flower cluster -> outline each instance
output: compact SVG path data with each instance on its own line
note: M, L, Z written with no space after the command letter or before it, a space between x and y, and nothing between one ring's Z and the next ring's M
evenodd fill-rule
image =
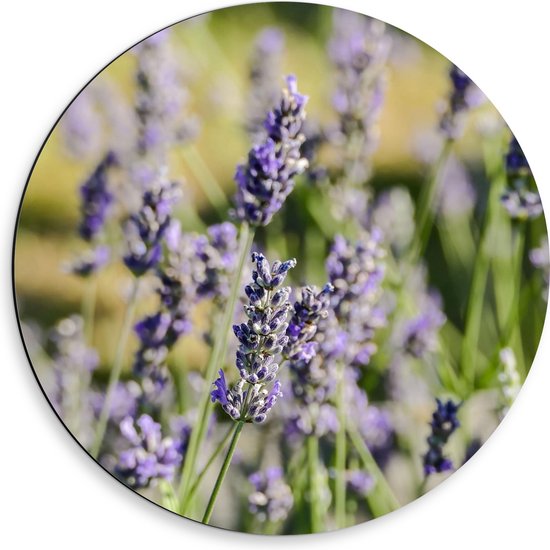
M288 341L284 349L284 355L292 361L304 361L308 362L316 354L318 343L313 341L313 339L317 331L319 322L328 317L328 310L330 303L330 296L333 291L333 286L328 283L320 290L313 286L307 286L302 289L301 294L301 299L295 302L291 319L287 329Z
M169 437L162 438L161 426L145 413L136 420L129 416L123 419L120 425L121 433L131 446L120 454L118 463L114 472L127 484L135 489L144 488L160 479L172 480L176 470L182 459L181 455L178 451L176 443Z
M480 91L467 75L453 64L449 72L449 76L452 87L445 110L442 115L440 122L440 128L444 135L449 139L457 139L461 134L463 130L464 116L470 109L476 106L481 102L483 97Z
M418 359L425 359L428 355L437 351L438 343L438 332L445 322L446 318L441 309L441 300L439 295L433 293L427 295L422 302L422 307L420 313L415 317L407 321L403 327L402 342L402 348L404 352Z
M512 136L506 158L506 167L508 179L508 187L501 196L501 203L512 220L519 221L524 221L537 218L543 213L542 205L540 197L537 191L530 189L530 182L532 175L528 162L515 136Z
M248 322L232 327L239 343L236 358L236 365L240 375L240 380L232 389L228 389L222 370L211 395L213 402L219 401L226 413L236 420L262 422L281 394L281 384L277 379L270 391L265 385L274 380L279 367L274 358L282 353L288 342L286 331L288 326L287 317L291 307L289 302L290 288L282 286L289 270L296 265L296 261L275 262L270 266L267 260L261 253L253 252L252 260L256 268L252 274L252 283L246 286L245 290L249 303L244 307Z
M170 43L170 30L165 30L150 37L138 45L134 50L138 65L136 75L137 92L135 102L135 109L139 124L137 150L139 155L153 157L153 162L163 164L168 147L178 138L188 139L194 136L197 130L197 121L192 117L187 115L182 123L182 114L187 94L179 61L175 56Z
M124 226L124 231L127 242L127 251L124 257L124 263L137 278L158 265L162 255L162 248L166 233L171 223L171 214L173 205L180 198L180 190L178 185L161 177L154 186L143 194L141 208L128 218Z
M538 218L543 212L542 204L538 192L529 190L525 181L519 178L512 183L512 187L507 189L501 196L501 203L512 220L523 221Z
M431 433L427 440L429 448L423 459L424 471L426 476L451 470L453 468L453 464L451 460L444 456L443 449L450 437L460 424L457 418L457 413L460 406L449 400L445 403L437 399L437 407L432 416L431 427Z
M196 275L197 292L198 298L205 298L222 299L228 296L230 284L230 278L236 267L238 246L237 239L237 229L230 221L210 226L206 235L201 235L195 239L196 260L202 272Z
M338 140L347 142L345 176L349 183L356 185L364 183L369 177L371 166L370 158L378 144L378 133L377 124L383 104L385 83L385 69L391 45L390 39L385 33L385 25L377 20L343 10L334 11L332 36L328 48L329 56L335 67L337 87L333 97L333 105L339 117Z
M109 185L109 173L112 168L117 165L117 159L113 152L109 152L104 156L91 175L80 187L80 210L81 218L78 230L82 239L93 247L81 254L71 266L71 271L75 274L82 276L87 276L95 272L107 262L109 255L108 247L97 243L98 238L104 228L114 197Z
M285 520L294 503L291 488L284 482L282 468L272 467L263 471L259 471L250 475L248 479L253 487L253 492L248 496L249 510L259 522L277 522Z
M279 80L281 73L281 56L284 46L284 35L277 27L266 27L260 31L255 40L253 53L250 65L249 79L251 87L247 104L247 128L254 142L258 141L266 134L263 125L265 114L276 105L280 91L278 86L273 84Z
M382 235L378 228L373 228L370 233L364 232L361 238L354 244L340 236L336 236L326 261L326 267L329 279L333 286L332 305L340 326L347 332L347 344L346 355L349 359L349 363L356 366L365 366L376 349L372 340L376 329L384 325L386 321L386 311L378 305L381 295L381 285L385 272L384 256L385 252L381 245Z
M235 214L237 218L254 226L264 226L270 223L273 216L282 206L285 200L294 188L294 178L304 172L307 167L307 160L301 156L300 148L305 138L301 131L306 115L305 108L307 97L298 93L296 77L288 75L279 105L269 112L264 124L267 135L264 141L254 146L249 152L247 165L238 165L235 178L238 187Z

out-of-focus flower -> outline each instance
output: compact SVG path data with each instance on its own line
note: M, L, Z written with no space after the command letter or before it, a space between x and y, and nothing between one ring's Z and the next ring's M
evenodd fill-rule
M542 203L539 194L536 189L530 190L530 184L532 177L532 173L526 158L515 136L512 136L506 158L506 167L508 179L508 187L501 196L501 202L512 220L517 221L525 221L537 218L543 213Z
M426 296L422 303L422 308L419 314L405 323L402 336L402 347L405 352L418 359L425 359L427 355L437 351L438 343L438 332L445 322L446 318L441 309L441 300L438 294L432 293Z
M274 522L284 521L287 517L293 505L293 497L291 489L284 481L282 468L273 467L265 470L256 472L249 476L248 480L253 487L253 492L249 495L248 500L250 512L261 522Z
M505 158L507 174L512 177L517 176L521 176L523 177L532 175L530 167L525 155L515 136L512 136L509 146L509 148Z
M278 398L282 395L280 382L276 379L270 391L265 385L274 380L279 367L274 358L281 354L288 342L286 331L288 324L287 319L291 306L289 302L290 288L282 286L289 270L296 265L296 261L275 262L270 266L267 260L262 254L254 252L251 261L257 265L252 274L252 283L246 286L245 291L249 302L244 308L248 318L248 322L232 327L239 343L236 358L236 365L240 375L240 380L232 389L228 388L222 370L211 395L213 402L219 401L226 413L236 420L263 422Z
M264 123L267 135L266 139L252 148L249 153L247 165L238 165L235 178L238 187L235 201L236 205L235 214L238 219L254 226L264 226L270 223L273 216L282 206L285 200L294 188L294 178L307 168L307 160L301 155L300 148L304 140L301 130L306 116L305 107L307 97L298 93L296 77L288 75L279 105L269 112Z
M505 415L511 407L521 388L521 382L519 373L517 369L517 363L515 355L511 348L504 348L500 351L499 355L501 371L498 375L498 379L500 383L500 387L502 399L502 414Z
M444 135L449 139L456 139L461 136L463 131L465 114L471 109L479 105L484 101L484 97L482 93L466 74L457 67L452 64L449 74L450 81L452 85L447 104L440 120L440 128Z
M108 247L104 245L99 245L94 248L87 250L81 254L70 264L68 269L73 273L82 277L86 277L96 272L108 263L110 252Z
M91 434L92 420L92 405L88 391L92 374L99 364L98 354L94 349L87 346L84 336L84 323L82 318L76 314L59 321L49 337L53 346L52 355L53 383L48 393L56 411L65 422L73 434L81 441L86 444Z
M171 214L173 205L179 198L181 193L178 185L159 176L156 185L144 193L140 210L129 217L124 225L124 231L127 242L127 251L124 257L124 263L137 278L158 265L162 254L162 247L166 233L171 223Z
M385 25L381 21L344 10L334 10L332 35L328 45L329 56L335 68L336 89L333 95L333 106L338 115L337 127L327 131L328 139L340 149L341 162L333 191L334 213L340 219L355 218L365 225L369 195L364 185L370 176L372 168L372 156L378 146L379 138L378 122L384 101L386 82L385 71L391 44L389 37L385 32Z
M543 237L538 248L531 249L529 253L529 258L532 264L535 268L539 269L542 275L543 283L543 291L542 293L544 300L548 301L548 290L550 282L550 258L548 241L548 237Z
M542 204L538 192L528 190L526 183L522 180L516 180L512 185L512 187L507 189L501 196L501 203L512 220L523 221L538 218L543 212Z
M444 168L439 189L436 205L439 214L445 218L452 218L467 215L471 213L476 203L476 193L468 173L464 165L454 156L450 156L447 161Z
M140 386L134 381L128 381L126 382L118 382L113 391L111 405L109 413L109 421L118 426L123 419L128 416L135 417L138 409L138 403L142 392ZM92 391L90 395L91 402L95 418L99 418L105 399L105 393L102 391Z
M390 190L383 193L377 199L372 215L372 223L381 230L384 241L394 252L398 256L402 254L411 243L415 228L414 213L414 204L407 189L399 187L395 187Z
M216 299L225 298L229 292L231 277L236 267L238 246L237 239L237 229L231 222L225 222L220 224L209 226L206 236L197 237L195 241L196 257L203 267L200 277L197 281L197 293L200 298L212 298Z
M451 470L454 467L452 461L443 455L443 449L450 437L460 425L457 417L457 413L460 405L455 404L451 399L444 403L436 398L437 407L432 416L431 427L431 433L427 440L429 448L423 458L424 472L426 476Z
M284 355L291 360L303 360L308 361L316 354L317 343L311 342L317 331L319 320L327 318L328 314L327 310L330 304L330 295L333 290L333 286L328 283L321 290L311 286L304 287L301 291L301 299L295 302L291 319L287 329L288 342L283 351Z
M253 142L259 141L266 134L263 125L265 113L274 108L279 98L280 90L277 84L282 74L281 57L285 43L283 31L275 27L266 27L259 32L255 39L249 74L250 84L250 91L247 103L247 129L251 136Z
M150 416L143 414L136 421L131 417L124 418L120 424L121 433L132 447L120 453L118 463L114 471L126 484L135 489L144 488L156 483L160 479L172 480L176 470L182 459L175 443L170 437L163 438L160 424L156 423Z
M85 89L79 94L70 105L60 121L60 126L62 141L65 151L71 156L78 160L92 158L97 154L101 146L102 132L102 127L101 118L94 104L94 100L89 89Z
M329 279L334 288L331 301L338 322L343 330L347 333L346 350L347 363L356 366L366 366L376 349L373 339L375 331L386 324L386 314L383 308L379 307L379 301L381 297L381 286L385 272L385 252L381 245L383 235L378 228L373 228L371 232L364 232L356 242L352 243L341 236L336 236L326 261L326 267Z
M355 493L361 497L366 497L374 487L375 481L369 473L363 470L348 470L346 473L346 481L348 489Z
M103 228L113 196L108 187L108 170L116 164L116 159L113 153L109 152L98 165L92 174L83 184L80 189L81 203L81 219L79 230L80 236L89 243Z

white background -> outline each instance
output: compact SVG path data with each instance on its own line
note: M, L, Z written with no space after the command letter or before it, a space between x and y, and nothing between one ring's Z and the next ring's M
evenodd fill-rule
M190 15L226 5L220 1L117 0L86 2L54 0L19 1L2 4L0 85L1 239L0 327L2 359L0 413L0 495L1 519L0 540L5 548L97 549L122 547L133 549L224 545L224 549L279 546L329 548L340 543L348 548L482 548L513 549L524 543L533 548L549 548L550 446L549 409L550 369L550 337L546 329L532 372L507 419L472 461L426 497L387 517L339 533L284 539L241 535L201 526L170 514L138 498L99 469L70 438L49 409L27 363L16 327L10 284L11 244L18 205L25 181L42 141L62 110L88 79L124 49L153 31ZM437 0L332 1L339 6L363 11L406 30L427 42L463 68L480 86L499 109L525 148L548 210L550 96L548 82L550 44L546 3L539 0L463 0L456 2Z

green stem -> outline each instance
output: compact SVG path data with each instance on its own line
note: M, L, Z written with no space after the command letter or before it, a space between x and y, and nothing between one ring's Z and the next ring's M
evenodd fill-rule
M496 209L500 206L499 199L504 183L500 168L502 161L493 161L486 152L486 165L487 176L491 183L486 211L482 224L478 250L475 258L467 304L464 335L462 341L460 361L462 371L471 388L475 388L475 380L477 369L477 352L483 311L485 292L488 276L491 256L489 250L489 245L493 226L497 220Z
M446 163L452 148L453 142L452 140L447 139L432 170L426 186L422 190L418 208L416 241L413 247L413 252L417 258L422 256L428 243L432 228L434 219L434 212L433 207L437 194L441 172Z
M82 316L84 324L84 332L87 344L92 346L95 314L95 308L97 289L97 279L96 275L90 275L85 282L85 288L82 300Z
M227 214L228 204L227 198L225 193L212 173L195 146L189 145L182 149L182 155L186 164L193 174L197 181L201 183L201 188L209 201L219 215L225 218Z
M105 398L96 429L94 442L90 450L91 456L97 460L104 437L111 408L115 388L120 378L126 346L129 338L136 308L139 285L139 279L135 278L130 298L127 305L115 355L113 366L111 370Z
M346 527L346 456L347 452L346 447L347 440L346 435L345 387L344 380L344 368L342 367L337 393L337 411L339 424L339 428L336 435L335 448L335 516L338 529Z
M244 421L241 420L237 422L231 443L213 489L206 509L201 523L207 524L209 523L217 497L229 467L244 425Z
M187 501L193 499L195 494L199 487L204 477L213 463L217 456L221 453L227 442L229 438L234 432L238 426L236 424L232 424L230 430L226 434L214 451L210 457L206 464L190 489L189 493L187 497ZM184 502L184 506L187 506L188 502Z
M400 504L367 446L356 428L348 426L348 434L367 471L375 477L375 485L372 491L368 494L367 499L369 505L373 513L377 517L386 514L399 508Z
M242 223L239 241L239 258L236 271L233 276L231 291L224 311L222 320L217 329L212 352L205 373L206 381L212 381L218 368L222 364L225 357L230 327L233 318L235 306L240 287L241 276L245 261L251 247L254 235L254 231L249 228L248 224ZM206 433L206 429L212 408L212 404L210 400L210 392L209 388L201 397L198 407L198 423L192 430L180 481L179 492L180 502L182 503L181 514L185 514L189 505L192 501L187 496L195 471L198 452Z
M314 434L307 437L307 447L308 469L309 478L310 508L311 530L312 533L320 532L322 524L320 502L321 497L319 489L319 474L318 470L319 466L319 456L318 439Z

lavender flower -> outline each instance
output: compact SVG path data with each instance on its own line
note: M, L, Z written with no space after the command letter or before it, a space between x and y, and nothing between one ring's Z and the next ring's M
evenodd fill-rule
M315 287L311 286L303 287L301 294L301 299L295 302L292 316L287 331L288 342L284 349L284 355L291 360L302 360L309 361L316 353L317 343L311 341L317 332L319 321L327 318L328 314L327 310L330 304L330 295L334 290L332 284L328 283L320 291Z
M260 31L255 40L249 76L251 89L247 103L247 129L255 143L265 136L265 130L263 126L265 114L276 105L280 92L279 87L274 83L278 82L281 74L281 55L284 48L284 36L281 30L275 27L266 27Z
M521 148L515 137L512 137L506 157L506 167L508 179L508 189L501 195L501 203L504 207L513 221L525 221L539 217L543 212L542 205L538 191L529 189L529 184L532 179L532 174L529 165Z
M379 138L378 122L383 104L385 92L385 69L391 45L390 39L385 33L385 25L380 21L344 10L333 10L333 31L328 47L329 56L335 68L336 75L336 89L333 95L333 106L339 117L335 129L328 130L328 139L339 148L341 161L331 196L334 206L334 214L339 219L355 219L362 223L366 222L369 197L369 191L364 187L372 172L372 157L378 146Z
M353 492L362 497L366 497L374 487L375 481L369 473L363 470L350 470L346 472L346 477L347 487Z
M432 416L431 427L432 432L427 440L429 448L423 459L424 469L424 473L426 476L451 470L453 467L453 462L443 455L443 448L452 434L460 425L456 415L460 406L449 400L445 403L436 398L437 407Z
M445 165L436 205L439 215L448 218L453 218L468 215L472 212L476 203L476 193L469 175L464 165L453 155L451 155Z
M160 424L156 423L150 416L143 414L136 421L131 417L127 417L120 423L120 429L124 438L130 443L131 447L120 454L118 463L114 472L127 484L134 489L145 488L161 479L172 480L176 470L182 459L175 443L170 437L163 438Z
M509 177L520 176L520 177L531 176L532 174L529 164L524 153L515 136L512 136L509 146L509 148L505 158L506 170Z
M226 298L229 292L231 276L236 268L238 247L237 236L237 228L231 223L226 222L208 227L208 235L199 237L195 239L196 258L203 267L203 271L197 282L197 293L200 298L210 298L221 299Z
M524 180L519 179L512 183L512 187L506 190L502 195L500 200L502 205L505 209L512 220L519 221L525 221L538 218L543 212L542 204L538 192L529 190Z
M154 161L163 165L168 148L177 138L189 139L195 136L197 129L197 120L187 115L182 123L181 115L186 101L186 93L179 62L170 46L170 30L163 30L150 37L134 48L138 64L136 75L137 90L135 108L139 123L138 152L141 156L152 156Z
M402 342L402 347L405 352L418 359L425 359L428 355L437 351L439 330L446 320L445 316L441 310L441 300L439 295L433 293L427 295L422 302L423 306L421 312L415 317L406 322L403 329Z
M380 228L384 241L393 251L396 256L400 256L411 244L415 229L414 214L414 204L407 188L396 187L383 193L378 197L372 215L372 222L374 226Z
M378 143L378 132L377 125L384 99L385 78L384 71L391 45L389 37L385 33L385 25L380 21L344 10L334 10L332 37L328 46L330 58L335 67L337 87L333 97L333 105L339 116L339 138L347 143L345 161L345 178L353 185L362 184L370 175L370 158Z
M284 521L287 517L293 505L293 497L291 489L285 482L283 478L283 473L281 468L272 467L252 474L248 479L253 487L253 492L248 496L249 509L259 522L274 522Z
M118 426L123 419L128 416L135 417L138 409L138 403L142 393L140 386L133 380L126 382L118 382L114 389L109 414L109 420ZM102 391L93 391L90 395L93 410L95 418L98 419L105 402L105 393Z
M110 253L109 248L104 245L98 245L97 247L87 250L74 260L70 265L69 270L73 273L82 277L86 277L96 272L108 263Z
M235 214L238 219L254 226L264 226L270 223L273 216L282 206L286 198L294 188L294 177L304 172L307 167L307 160L301 156L300 149L304 139L301 129L306 116L305 107L308 98L298 93L296 77L288 75L279 105L269 112L264 124L267 134L266 139L250 150L247 164L238 166L235 177L238 188L235 200L236 204Z
M101 143L101 118L95 107L93 98L88 88L77 96L64 114L60 122L60 126L62 142L67 153L72 157L76 159L87 159L93 157L99 150Z
M386 253L381 246L382 234L376 227L369 233L365 232L354 245L341 236L336 236L326 261L327 272L334 289L332 304L340 326L346 331L348 340L346 353L348 365L365 366L376 349L372 340L376 329L386 324L386 313L379 305L381 294L381 285L385 271L384 258Z
M440 129L447 138L453 140L458 138L462 134L465 114L472 108L478 105L483 101L483 95L477 87L466 74L457 67L453 65L450 70L449 75L452 87L446 108L442 115L440 122Z
M141 276L151 269L157 266L161 258L164 238L171 222L171 213L173 205L179 198L180 192L178 185L161 177L152 189L145 191L142 198L142 204L140 210L129 217L124 226L124 231L129 249L124 257L124 262L136 277Z
M226 413L236 420L260 423L264 421L269 411L282 394L280 382L276 379L270 391L265 385L274 380L279 367L274 358L282 353L289 340L286 335L288 313L291 307L289 302L290 288L282 286L288 271L296 265L296 261L276 262L271 266L262 254L254 252L251 261L257 265L252 274L252 283L244 288L250 303L244 307L248 322L232 327L239 342L236 358L236 365L241 378L232 389L228 389L223 371L219 371L220 377L214 382L215 388L211 394L213 402L219 401Z
M135 331L140 341L140 346L135 356L133 369L136 376L140 378L144 393L144 397L148 404L155 404L161 399L170 381L170 377L166 361L170 350L174 345L179 337L190 330L190 321L185 317L173 317L170 312L162 311L146 317L135 325Z
M529 256L531 264L541 272L543 281L543 290L542 294L545 301L548 301L548 290L550 282L550 256L548 242L548 237L543 237L538 248L530 249Z
M89 242L100 232L104 225L108 210L113 199L113 195L108 188L108 173L109 169L116 165L116 159L113 153L109 152L98 165L92 174L84 183L80 188L81 202L81 214L82 218L79 228L79 232L82 238Z

